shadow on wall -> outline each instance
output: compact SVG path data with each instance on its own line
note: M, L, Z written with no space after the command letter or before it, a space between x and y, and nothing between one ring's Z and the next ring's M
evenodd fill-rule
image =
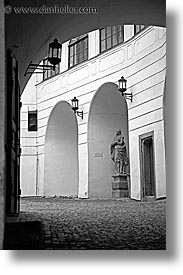
M110 145L114 138L117 130L120 128L125 138L125 142L128 149L128 113L126 100L120 94L116 85L112 83L104 83L98 90L95 95L91 104L89 117L88 128L89 169L89 198L112 198L112 176L114 173L114 165L111 159L110 154Z
M50 115L47 128L45 142L45 165L44 169L45 185L44 195L49 196L63 196L78 195L79 174L78 167L78 131L77 120L70 106L70 104L64 101L61 101L54 107Z

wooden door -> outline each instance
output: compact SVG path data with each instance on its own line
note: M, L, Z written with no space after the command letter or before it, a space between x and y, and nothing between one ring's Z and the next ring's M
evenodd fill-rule
M7 82L6 105L6 143L5 147L6 153L6 215L10 216L14 215L18 215L19 211L20 197L20 92L18 74L18 63L10 50L8 50L7 55Z
M151 135L141 139L141 160L142 170L141 168L142 175L141 180L142 178L142 196L145 197L151 196L155 196L155 188L154 169L154 155L153 140L153 136Z

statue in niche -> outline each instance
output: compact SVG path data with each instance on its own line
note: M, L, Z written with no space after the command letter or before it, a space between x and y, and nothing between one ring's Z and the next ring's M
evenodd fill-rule
M129 160L128 160L126 144L125 143L123 133L122 135L120 128L116 133L116 135L113 142L112 142L110 147L111 159L114 161L115 165L115 172L117 173L126 174L126 170L128 163L129 165Z

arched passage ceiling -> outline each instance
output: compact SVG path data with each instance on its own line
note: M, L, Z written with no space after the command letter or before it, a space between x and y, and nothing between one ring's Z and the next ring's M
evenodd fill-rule
M48 7L56 5L60 7L67 5L71 7L96 7L99 13L95 14L54 14L17 14L12 11L10 14L5 14L6 49L10 48L14 53L19 62L19 67L21 90L22 92L30 76L31 75L24 76L25 70L30 62L39 63L47 54L48 44L53 38L57 37L61 43L62 43L80 34L109 25L122 24L143 24L150 25L165 26L166 22L166 12L165 8L166 2L165 0L61 0L63 1L57 0L53 1L47 0L5 0L5 6L9 5L12 7L39 7L44 6Z

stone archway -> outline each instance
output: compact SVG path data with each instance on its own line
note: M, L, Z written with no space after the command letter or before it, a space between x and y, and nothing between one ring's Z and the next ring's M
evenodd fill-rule
M61 101L54 107L52 111L48 122L45 141L45 165L44 169L45 179L45 183L44 192L46 196L64 196L77 195L78 193L79 172L78 169L78 130L77 121L75 116L70 106L70 104L64 101Z
M88 144L89 166L89 185L88 189L89 197L94 197L108 198L112 197L112 176L114 173L114 165L110 157L110 145L115 135L116 132L120 127L125 137L125 141L128 149L128 113L126 100L121 95L118 90L116 85L112 83L106 83L100 87L95 95L91 104L89 116L88 127Z
M62 43L72 38L87 32L110 25L125 24L137 24L165 26L166 22L166 0L150 1L138 0L138 6L135 0L129 0L127 1L115 0L115 4L108 0L90 1L92 0L82 0L78 1L74 0L64 1L55 0L54 3L50 3L50 0L5 0L5 7L6 5L11 9L6 15L6 49L10 48L10 49L15 51L15 55L19 63L19 70L21 90L22 92L29 78L28 74L25 78L24 74L28 65L31 61L34 63L38 63L47 55L48 45L56 36L61 43ZM97 9L97 12L85 14L81 13L68 13L48 12L44 11L43 7L65 7L65 5L72 7L93 7ZM39 10L36 12L25 12L17 11L17 8L21 10L21 7L28 8L32 7Z

